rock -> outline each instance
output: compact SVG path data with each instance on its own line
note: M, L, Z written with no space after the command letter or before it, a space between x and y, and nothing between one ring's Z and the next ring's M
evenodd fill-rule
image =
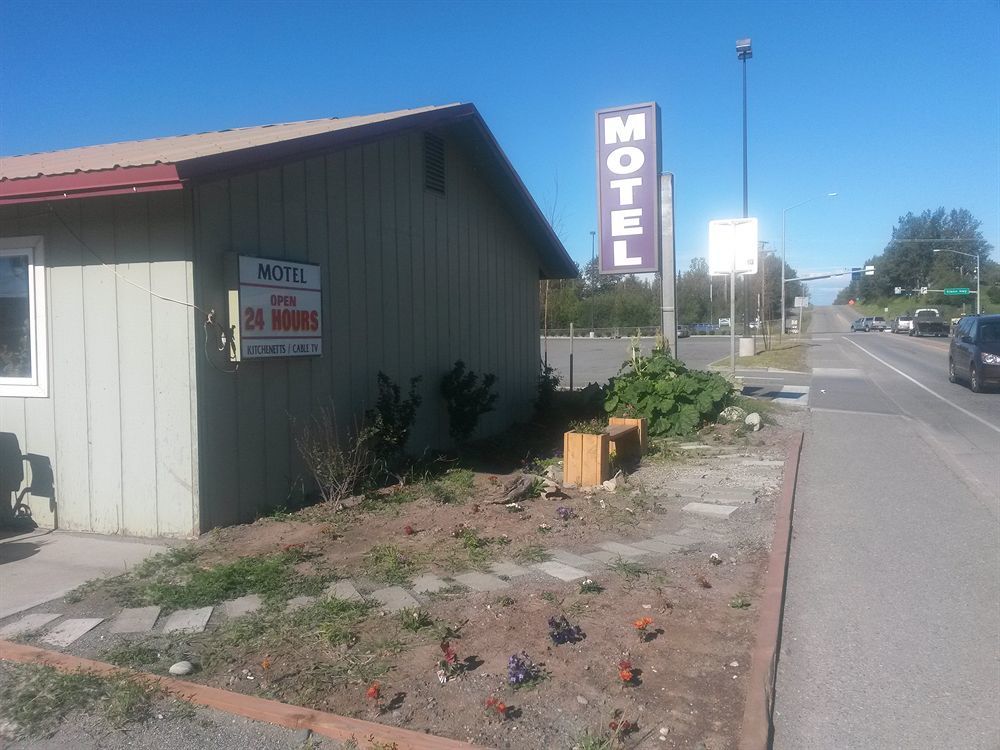
M731 667L739 667L739 662L737 661L733 661L728 665Z
M576 698L577 702L581 705L588 705L589 701L583 696L579 694Z
M169 674L176 676L183 676L191 674L194 668L191 662L187 661L179 661L171 666L169 669Z
M743 409L737 406L729 406L722 411L719 416L718 421L724 423L738 422L744 420L748 413Z
M747 415L744 421L746 425L750 427L754 431L758 431L761 429L762 421L761 417L759 413L754 412Z
M660 736L661 735L665 735L669 734L670 730L669 727L664 726L659 729Z
M719 565L722 561L720 556L716 553L712 553L709 558L710 562L714 565Z

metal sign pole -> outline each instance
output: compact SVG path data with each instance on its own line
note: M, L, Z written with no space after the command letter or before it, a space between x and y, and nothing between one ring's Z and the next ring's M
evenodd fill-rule
M730 295L730 350L731 372L734 379L736 371L735 356L736 349L735 326L736 297L735 292L736 264L735 249L732 253L732 265L730 277L730 288L732 292Z
M663 173L660 178L661 222L660 264L661 274L661 321L663 340L669 346L671 355L678 358L677 320L675 302L676 259L675 254L673 182L673 173Z

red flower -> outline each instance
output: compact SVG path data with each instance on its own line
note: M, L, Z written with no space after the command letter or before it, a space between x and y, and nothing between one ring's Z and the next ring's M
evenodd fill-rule
M623 669L619 671L619 676L623 683L630 683L633 679L634 676L632 671L627 669Z
M653 619L649 617L644 617L640 619L635 621L633 625L637 630L644 631L648 625L653 624Z
M377 682L373 682L368 688L366 694L367 698L374 701L378 700L380 696L380 684Z
M409 525L405 525L403 529L404 534L408 536L413 534L415 533L413 527Z
M440 647L444 655L444 661L449 664L455 664L457 660L457 654L448 641L446 640L441 642Z

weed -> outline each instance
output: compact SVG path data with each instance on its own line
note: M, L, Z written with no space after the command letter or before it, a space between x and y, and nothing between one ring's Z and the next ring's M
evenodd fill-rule
M647 567L639 563L625 559L620 556L613 561L608 563L608 568L615 573L627 581L633 582L637 580L642 576L647 576L651 573Z
M50 736L71 712L99 710L106 721L116 728L133 721L140 721L149 716L153 700L162 693L159 689L128 675L102 676L88 672L62 673L48 666L21 665L5 667L5 678L0 685L0 715L30 736Z
M103 651L102 655L105 660L117 666L136 669L147 668L157 664L161 657L158 650L142 643L123 641Z
M513 552L512 557L514 561L522 564L531 563L544 562L551 559L551 554L545 551L544 547L540 545L529 545Z
M604 589L601 585L589 578L580 583L579 593L584 594L592 594L601 593Z
M326 408L320 408L317 415L303 425L295 437L295 445L324 502L335 503L348 497L364 485L369 478L374 464L374 457L369 445L370 427L361 422L353 432L345 432L339 428L333 406Z
M615 746L615 739L603 733L593 733L587 730L575 740L572 745L575 750L614 750Z
M474 473L465 469L451 469L440 478L427 484L426 491L434 501L447 504L457 503L467 498L474 488Z
M730 601L729 606L735 609L746 609L751 606L751 602L748 596L744 594L739 594Z
M513 606L516 600L509 596L501 596L495 601L498 606L506 607Z
M463 595L467 592L467 588L460 584L452 583L434 592L427 592L426 596L432 600L448 600Z
M549 591L543 591L540 595L541 600L554 604L558 601L557 597L553 592Z
M592 419L573 421L569 423L568 430L572 432L584 434L602 434L607 427L607 421L597 418Z
M424 610L415 608L402 609L399 614L401 625L403 628L412 632L418 632L423 629L433 627L434 621L430 614Z
M415 566L412 559L404 555L397 546L390 544L383 544L372 547L365 555L365 572L376 580L390 584L403 585L408 585Z

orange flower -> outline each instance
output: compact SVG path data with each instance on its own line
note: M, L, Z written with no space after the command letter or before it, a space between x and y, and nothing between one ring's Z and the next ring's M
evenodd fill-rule
M366 694L368 699L377 701L380 696L380 684L377 682L373 682L368 688Z
M621 669L619 672L620 679L625 683L630 683L633 679L633 672L629 669Z
M502 715L505 715L507 710L505 703L501 702L496 702L496 708L497 712Z
M649 625L653 623L653 619L649 617L644 617L632 623L637 630L645 630Z
M263 670L268 670L271 664L270 659L265 657L261 662L261 666Z

